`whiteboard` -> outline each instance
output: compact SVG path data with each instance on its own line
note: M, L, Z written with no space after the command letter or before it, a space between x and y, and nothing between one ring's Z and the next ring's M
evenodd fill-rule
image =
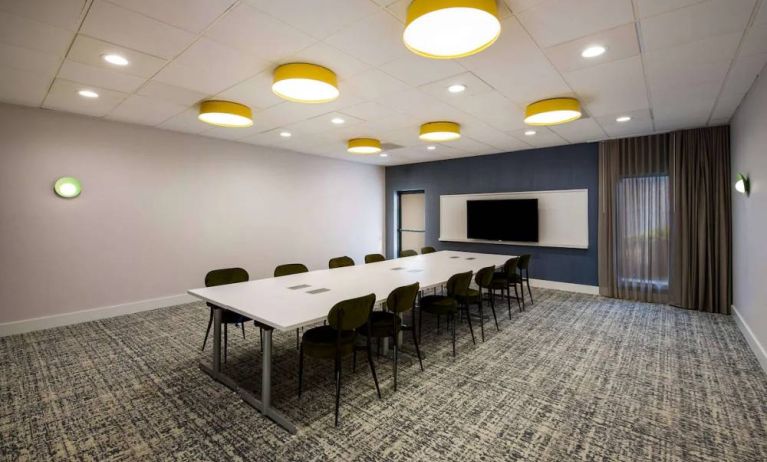
M539 191L453 195L440 195L440 241L489 243L515 245L575 248L587 249L589 240L588 229L588 189L571 190ZM468 200L499 200L501 199L538 199L539 225L539 239L538 243L503 241L492 241L467 238L467 209L466 204Z

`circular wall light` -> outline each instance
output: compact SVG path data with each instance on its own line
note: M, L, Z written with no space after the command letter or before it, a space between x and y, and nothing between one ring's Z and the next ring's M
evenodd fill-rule
M468 56L480 52L493 44L497 39L502 28L498 18L496 0L413 0L408 7L403 40L407 48L413 52L422 56L435 59L450 59Z
M747 196L750 194L750 182L749 177L739 172L736 177L737 179L735 185L735 190L738 192Z
M106 62L118 66L125 66L129 64L128 59L121 55L112 53L102 55L102 59Z
M590 46L586 48L582 51L581 56L585 58L594 58L600 56L606 52L606 47L599 45L593 45L595 46Z
M242 104L229 101L215 100L209 100L201 103L198 119L212 125L229 128L238 128L249 127L253 125L252 112L250 108Z
M53 188L55 193L60 197L65 198L74 198L80 195L82 188L80 181L73 177L62 177L57 179L55 183Z
M460 138L460 124L453 122L441 121L439 122L431 122L421 125L419 139L427 141L433 141L440 142L456 140Z
M579 101L574 98L552 98L533 103L527 106L524 121L527 125L540 126L556 125L574 121L580 118L582 114Z
M347 151L354 154L374 154L382 152L382 146L380 140L372 138L357 138L348 140L347 145Z
M291 63L278 66L274 72L272 89L275 94L288 101L304 103L323 103L335 100L339 95L337 76L332 70L318 65L306 63Z

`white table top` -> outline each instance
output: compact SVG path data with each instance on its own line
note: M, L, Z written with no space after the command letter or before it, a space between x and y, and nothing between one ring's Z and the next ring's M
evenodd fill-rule
M488 266L500 267L513 256L451 251L441 251L434 253L334 269L319 270L276 278L269 278L234 284L188 290L189 294L216 305L238 313L279 330L286 330L320 322L326 318L330 309L339 301L375 293L377 303L385 301L391 291L398 287L418 282L425 288L443 284L451 275L471 270L475 271ZM330 290L314 294L309 291L324 288ZM307 287L290 289L303 284Z

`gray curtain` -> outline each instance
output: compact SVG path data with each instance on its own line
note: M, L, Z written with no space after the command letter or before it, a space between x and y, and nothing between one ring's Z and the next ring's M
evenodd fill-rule
M600 293L605 296L661 303L670 303L684 308L729 314L731 293L730 267L731 235L729 148L728 127L716 127L602 142L599 149L600 181L599 247L599 275Z

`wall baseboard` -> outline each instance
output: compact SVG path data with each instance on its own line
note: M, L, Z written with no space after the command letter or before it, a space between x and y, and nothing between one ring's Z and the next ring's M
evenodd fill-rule
M559 290L571 292L581 293L595 295L599 295L599 287L595 286L579 284L545 280L536 279L530 278L530 285L534 287Z
M742 318L735 305L731 305L735 320L737 325L741 331L750 347L756 356L765 373L767 373L767 351L755 336L747 322Z
M0 337L63 326L119 316L197 301L197 299L187 294L180 294L171 296L152 299L74 312L42 317L4 323L0 323Z

